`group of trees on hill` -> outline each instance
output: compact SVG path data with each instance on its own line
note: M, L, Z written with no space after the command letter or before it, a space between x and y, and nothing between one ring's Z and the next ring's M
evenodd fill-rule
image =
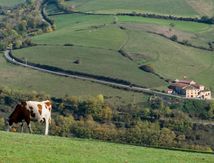
M214 103L210 103L202 101L198 102L199 101L178 101L172 98L171 100L153 96L149 97L147 102L143 104L131 104L114 106L109 102L105 102L105 98L102 94L94 97L83 98L75 96L67 96L63 98L52 98L53 103L52 122L50 130L50 134L55 135L71 137L89 138L122 143L162 147L173 147L186 148L207 151L211 151L214 149L214 145L212 139L212 135L214 127L210 125L196 124L191 119L214 119ZM12 111L15 105L22 100L39 100L46 99L47 95L35 93L24 94L6 89L2 89L0 95L0 110L1 114L0 121L0 128L4 129L4 118L8 116ZM42 133L43 127L42 125L36 123L33 125L35 133Z
M43 20L42 16L41 11L42 0L34 1L30 0L25 3L24 3L17 5L14 7L10 8L6 7L2 7L0 8L0 12L3 17L0 21L0 50L5 50L9 45L13 45L13 48L19 48L28 46L32 45L31 41L30 36L44 32L49 32L53 30L52 26L47 22Z

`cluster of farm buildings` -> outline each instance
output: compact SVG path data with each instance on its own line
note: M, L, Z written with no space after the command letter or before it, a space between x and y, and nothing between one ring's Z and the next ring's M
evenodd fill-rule
M183 96L185 96L187 98L193 98L204 99L208 100L212 98L211 95L211 91L207 89L206 89L204 85L198 84L194 81L190 80L180 80L176 79L176 80L172 82L167 91L167 93L172 94L177 94Z

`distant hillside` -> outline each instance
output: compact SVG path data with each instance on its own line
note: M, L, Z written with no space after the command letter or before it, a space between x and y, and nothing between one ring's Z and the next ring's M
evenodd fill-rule
M17 162L15 163L24 162L64 162L62 163L69 162L93 163L97 162L108 163L110 162L115 163L142 162L161 162L165 163L170 162L190 162L199 163L204 162L210 163L214 161L214 156L210 154L206 154L176 151L157 149L117 144L88 140L78 139L72 139L56 137L25 134L8 133L4 132L0 132L0 156L1 162Z
M171 15L188 16L197 16L201 15L212 16L214 15L214 1L212 0L160 0L162 1L156 0L103 0L69 0L64 3L69 6L73 4L73 8L78 11L89 12L103 13L103 12L107 13L128 12L134 11L137 12L144 13L148 12L150 13L167 14Z

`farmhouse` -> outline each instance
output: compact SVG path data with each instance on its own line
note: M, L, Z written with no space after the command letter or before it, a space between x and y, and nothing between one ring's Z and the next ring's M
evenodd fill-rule
M205 89L205 86L198 84L194 81L190 80L179 80L177 79L168 87L173 90L173 92L177 93L177 94L185 96L187 98L194 98L207 99L211 99L211 91Z

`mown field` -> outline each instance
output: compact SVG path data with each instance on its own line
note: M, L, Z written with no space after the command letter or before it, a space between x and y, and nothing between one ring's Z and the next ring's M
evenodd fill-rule
M118 0L73 0L71 1L66 1L64 4L68 6L72 5L75 6L74 10L79 11L85 12L104 13L122 13L127 12L129 13L135 11L135 12L144 13L153 13L170 15L187 16L193 16L193 17L201 15L206 15L210 16L214 15L214 1L212 0L163 0L159 1L155 0L122 0L124 1Z
M9 7L20 3L25 1L23 0L0 0L0 6L5 6Z
M134 83L149 87L163 89L166 84L157 77L139 70L138 66L142 64L149 64L154 68L155 72L166 78L173 79L187 77L205 85L213 90L213 79L210 73L214 72L213 62L214 60L214 52L186 46L179 44L161 36L149 32L154 32L164 34L169 37L173 35L177 35L179 41L187 40L194 45L208 47L208 43L212 38L214 27L210 25L200 23L165 20L138 17L122 16L117 17L113 16L89 15L71 14L69 15L61 15L52 17L55 21L57 30L53 32L33 37L33 42L41 45L39 46L15 51L16 57L25 58L32 62L50 65L83 72L119 78L131 81ZM133 59L131 60L118 53L118 49L122 49ZM77 65L72 62L79 59L81 63ZM74 46L64 47L64 44L72 44Z
M112 163L127 162L133 162L137 163L146 162L161 162L165 163L170 162L178 162L199 163L203 162L206 163L210 163L214 161L214 156L210 154L205 154L184 152L150 148L140 147L110 143L101 142L97 141L81 139L71 139L59 137L44 136L36 135L24 134L12 133L0 132L0 158L2 163L13 162L19 163L24 162L60 162L89 163L100 162L105 163L114 162Z

